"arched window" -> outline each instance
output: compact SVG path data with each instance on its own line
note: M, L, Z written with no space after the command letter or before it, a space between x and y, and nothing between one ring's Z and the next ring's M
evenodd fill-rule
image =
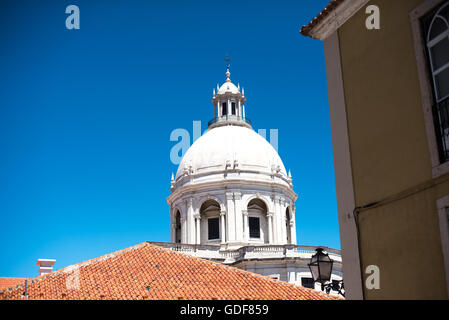
M258 199L252 199L248 204L247 210L248 210L249 237L249 240L258 241L265 242L263 243L268 243L268 229L267 212L267 208L265 204L262 200Z
M448 2L442 6L433 17L430 27L427 33L427 46L434 85L435 95L437 102L449 97L449 21L449 2Z
M221 212L220 206L218 202L210 199L205 201L201 206L200 210L201 220L201 230L204 230L201 235L201 243L209 242L211 241L213 242L221 239L220 224L220 210Z
M175 242L177 243L181 243L181 221L180 212L178 209L175 214Z
M431 83L433 88L434 98L433 114L440 158L441 163L445 162L449 160L449 1L446 1L443 5L422 20L424 31L427 50L428 61L430 72L432 79Z

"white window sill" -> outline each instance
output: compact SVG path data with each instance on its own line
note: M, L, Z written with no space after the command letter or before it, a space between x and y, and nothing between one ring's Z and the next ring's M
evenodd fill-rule
M449 161L446 162L432 168L432 177L435 178L436 178L443 175L447 173L449 173Z

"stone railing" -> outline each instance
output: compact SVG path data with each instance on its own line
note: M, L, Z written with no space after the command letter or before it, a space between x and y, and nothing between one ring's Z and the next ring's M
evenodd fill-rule
M244 246L237 249L227 249L218 245L203 245L185 244L161 242L149 242L149 243L173 250L190 254L199 257L219 261L228 264L235 263L242 260L249 259L268 259L291 258L297 258L309 260L315 252L317 248L322 248L327 251L331 259L338 263L342 262L340 250L325 247L294 245L268 245Z

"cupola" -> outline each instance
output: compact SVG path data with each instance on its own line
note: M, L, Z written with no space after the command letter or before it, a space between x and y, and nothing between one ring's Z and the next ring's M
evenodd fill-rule
M244 95L244 89L240 90L239 83L237 86L230 80L230 66L228 62L226 73L226 81L219 87L217 84L217 90L213 89L213 95L212 99L214 110L214 117L208 124L209 129L220 126L227 125L237 125L251 128L251 122L245 117L245 103L246 99Z

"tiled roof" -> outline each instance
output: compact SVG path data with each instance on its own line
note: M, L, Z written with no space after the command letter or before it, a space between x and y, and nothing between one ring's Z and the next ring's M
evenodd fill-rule
M283 299L293 300L310 299L317 300L340 299L324 293L242 270L161 247L145 242L132 247L62 269L46 275L29 280L27 288L28 299L162 299L166 300L179 299ZM20 299L25 291L25 284L0 291L0 299Z
M25 282L26 278L7 277L0 277L0 290L17 285Z
M310 31L318 24L328 15L332 12L341 4L346 0L330 0L330 1L326 7L311 21L310 21L308 25L304 25L299 32L305 36L310 36Z

